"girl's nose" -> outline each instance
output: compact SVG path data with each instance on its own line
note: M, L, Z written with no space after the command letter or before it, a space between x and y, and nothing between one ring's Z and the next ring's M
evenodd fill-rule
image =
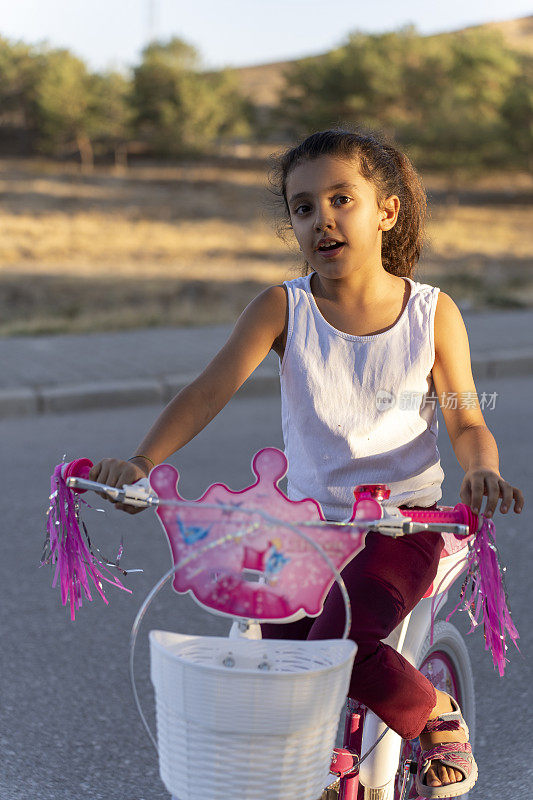
M330 211L321 210L317 210L315 219L314 226L316 232L330 228L333 228L335 224L333 216Z

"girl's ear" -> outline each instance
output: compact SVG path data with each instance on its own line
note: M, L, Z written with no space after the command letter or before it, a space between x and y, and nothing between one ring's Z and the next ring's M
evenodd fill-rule
M400 200L395 194L383 201L380 210L380 222L378 228L383 231L389 231L396 223L400 208Z

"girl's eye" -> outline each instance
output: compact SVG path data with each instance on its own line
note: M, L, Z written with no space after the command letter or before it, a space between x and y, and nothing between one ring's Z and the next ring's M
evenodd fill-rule
M295 208L293 213L297 215L301 215L308 212L310 208L309 204L302 204Z
M351 198L347 196L337 196L335 199L335 204L339 203L339 204L343 205L349 203L351 200Z

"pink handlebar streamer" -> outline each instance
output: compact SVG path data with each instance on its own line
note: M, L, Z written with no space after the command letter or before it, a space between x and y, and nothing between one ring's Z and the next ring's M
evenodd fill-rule
M79 522L79 502L74 491L68 488L65 482L66 478L72 476L87 478L92 464L88 459L79 459L68 464L60 464L55 467L51 480L50 505L47 514L47 533L41 565L48 564L56 565L52 586L55 587L59 581L63 606L69 604L71 619L75 620L75 612L82 606L83 594L90 602L92 599L89 580L93 583L104 602L109 603L103 591L103 580L131 593L109 570L107 565L118 566L97 557L91 550L91 544L85 527L82 522L85 536L81 533Z
M508 648L506 641L507 634L520 653L517 643L519 636L508 607L504 581L498 558L498 553L495 541L495 528L492 520L482 516L482 523L471 546L467 562L467 574L462 586L459 602L447 617L447 622L460 607L468 612L471 620L470 634L483 622L485 641L485 649L491 651L494 665L502 678L508 660L505 655Z

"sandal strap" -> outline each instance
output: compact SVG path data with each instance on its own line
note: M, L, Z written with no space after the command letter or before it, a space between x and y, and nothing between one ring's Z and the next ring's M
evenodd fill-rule
M441 756L448 756L448 754L461 753L472 754L472 749L469 742L460 743L458 742L446 742L434 746L433 748L421 752L420 757L420 761L440 759Z
M424 751L420 754L418 771L422 780L429 769L432 761L436 760L440 761L443 765L458 769L463 773L465 778L469 777L473 764L473 758L471 746L468 742L464 743L449 742L440 744L429 750Z
M430 733L442 731L450 731L463 729L468 737L468 728L461 712L459 705L453 696L448 695L450 699L453 710L452 712L445 713L427 722L422 733Z
M462 726L460 720L445 720L440 717L428 721L425 726L423 732L428 733L443 731L453 731L460 730Z

